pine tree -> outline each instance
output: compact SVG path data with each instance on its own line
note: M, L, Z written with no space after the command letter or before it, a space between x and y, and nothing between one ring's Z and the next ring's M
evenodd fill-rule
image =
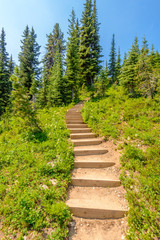
M94 84L94 79L98 73L99 73L101 68L100 66L101 60L100 61L101 53L101 48L99 44L99 25L98 21L96 5L96 1L94 0L94 4L92 7L92 1L90 0L86 0L84 11L82 15L81 23L82 23L80 38L80 66L81 76L82 82L81 80L81 85L84 84L90 87Z
M63 82L63 74L62 59L62 55L59 51L59 47L57 43L57 48L54 60L54 64L52 68L52 70L49 79L49 83L47 91L47 100L48 106L59 106L63 103L64 99L63 97L64 93Z
M123 65L121 69L121 73L119 79L120 83L124 88L129 95L130 93L130 96L134 97L136 96L137 82L137 78L136 80L137 73L135 68L138 61L139 54L139 50L138 41L137 37L136 37L132 46L131 50L130 50L126 60L125 60Z
M43 61L44 65L44 69L47 74L49 74L51 69L52 69L54 62L56 51L58 45L58 47L60 54L64 55L65 48L65 44L64 35L62 32L60 28L59 23L56 23L53 29L52 33L51 33L48 35L47 36L48 41L46 45L46 52Z
M141 51L137 64L136 63L137 77L139 90L143 96L149 96L153 99L154 92L156 91L158 80L158 76L153 65L153 48L150 56L149 54L148 43L144 37L142 48Z
M9 79L10 75L8 67L8 54L6 50L5 33L4 29L2 27L2 31L0 37L0 114L2 114L4 112L5 108L8 104L9 103L9 99L10 95L11 87Z
M62 32L58 23L56 23L53 29L52 34L51 32L48 36L47 34L48 41L46 45L46 52L43 59L43 65L42 78L41 80L38 94L37 99L39 107L43 107L47 105L48 98L47 95L48 90L50 83L50 74L51 76L53 66L55 61L55 57L57 49L58 47L58 50L61 55L62 59L62 64L64 61L64 56L65 46L64 35Z
M98 91L98 95L101 97L104 97L105 96L106 88L107 90L107 85L109 85L109 81L107 77L106 68L103 68L100 72L100 73L97 80L95 84L95 88L96 87Z
M111 51L109 57L110 55L109 64L109 75L111 78L111 83L113 84L115 82L116 76L116 56L115 41L115 35L113 34L111 47Z
M94 83L94 78L98 75L101 69L101 65L99 65L103 62L99 59L102 57L101 53L102 49L100 45L99 26L101 25L98 23L98 19L96 5L96 0L94 0L94 2L92 14L92 41L91 45L92 53L92 67L93 65L92 76L93 81Z
M81 31L80 36L80 70L81 78L82 80L81 85L85 84L86 85L89 87L92 85L93 81L92 70L93 70L92 61L92 48L91 50L92 42L92 5L91 0L86 0L84 11L82 15L81 23L82 23Z
M69 35L67 45L66 60L66 64L65 83L65 91L66 89L65 96L65 101L69 103L70 102L73 100L79 99L78 98L78 93L80 77L79 68L79 44L80 42L79 37L80 33L79 29L78 18L76 23L76 18L74 10L72 10L71 17L71 19L69 19L69 28L68 33Z
M8 64L8 68L10 75L13 74L14 70L14 67L15 65L11 54Z
M118 54L116 64L116 79L118 85L119 82L119 78L121 67L121 61L120 48L118 50Z
M23 40L21 41L22 45L21 47L21 51L19 55L20 67L20 72L19 72L21 80L24 85L27 89L29 94L29 98L33 98L33 92L31 95L30 90L32 86L33 80L34 78L37 83L38 86L39 80L39 73L40 75L39 63L40 47L36 41L37 36L33 28L32 28L30 32L28 25L26 28L23 34Z
M12 102L14 115L15 115L22 118L25 124L23 125L26 127L28 127L34 130L42 131L38 124L38 123L34 109L33 109L31 101L29 100L28 93L28 89L23 83L21 80L20 75L20 71L18 67L15 67L14 74L11 75L12 86L13 86L11 98L12 98Z

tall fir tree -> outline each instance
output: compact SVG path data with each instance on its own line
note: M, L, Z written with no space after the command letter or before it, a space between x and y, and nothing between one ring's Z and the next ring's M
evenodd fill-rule
M119 83L119 79L121 67L121 59L120 50L120 46L118 49L118 52L116 64L116 76L115 76L117 84Z
M64 34L63 34L59 25L59 23L56 23L54 26L53 31L48 35L47 36L47 41L48 41L46 45L46 52L43 59L44 67L43 67L46 73L49 74L51 69L52 69L54 62L56 51L58 45L59 52L64 56L65 46Z
M111 51L109 56L110 56L109 62L108 67L109 65L109 75L111 78L111 83L113 84L115 82L116 76L116 55L115 40L115 34L113 34L111 46Z
M92 23L91 25L92 19L92 5L91 0L86 0L86 2L84 6L84 11L82 14L81 24L82 24L80 36L80 66L81 80L82 78L81 84L84 84L88 86L88 87L92 85L92 80L93 82L92 76L92 72L93 68L91 58L91 53L92 35Z
M47 105L50 106L60 106L64 101L64 95L63 78L63 74L62 57L62 53L60 53L58 43L57 44L57 48L56 53L54 59L54 65L53 65L49 79L49 82L47 90Z
M99 73L100 69L100 62L101 64L100 58L101 48L99 44L99 25L97 15L96 5L96 1L94 1L94 5L92 5L92 1L90 0L86 0L85 6L84 7L84 11L82 15L81 23L82 23L80 38L80 68L82 81L82 85L83 83L90 87L93 85L95 76Z
M100 45L100 34L99 36L100 23L98 21L98 17L96 5L96 0L94 0L92 15L92 43L91 47L92 51L92 67L93 65L92 76L94 82L94 78L100 73L101 68L101 64L102 62L100 58L102 57L101 53L102 49Z
M12 55L11 55L9 59L8 65L8 69L10 74L13 74L14 70L15 64L13 60Z
M36 41L37 36L34 31L33 26L30 32L29 27L27 25L23 34L23 40L20 42L22 43L21 47L21 51L19 55L20 66L20 70L19 75L20 73L20 78L22 82L27 89L29 98L33 98L33 91L31 94L30 90L34 81L34 85L36 80L37 86L39 83L39 73L40 75L39 63L40 47Z
M120 83L124 88L128 94L132 97L135 97L137 93L136 94L137 86L137 78L136 80L137 73L135 68L138 61L139 55L140 54L138 42L138 38L136 36L134 42L132 45L131 50L130 50L126 60L125 60L121 69L121 73L119 79Z
M153 61L153 48L151 54L149 54L148 41L144 38L141 51L140 50L140 55L138 61L136 65L137 74L138 86L139 90L143 96L150 96L152 100L157 87L159 76L157 73L156 69L153 64L152 59Z
M14 115L15 115L23 119L24 122L23 127L31 129L35 131L35 130L42 131L38 124L38 119L37 121L36 115L31 102L27 96L28 94L28 89L23 83L21 80L20 75L20 71L18 67L16 66L14 70L14 72L11 76L12 85L13 87L11 96L13 109Z
M73 100L77 100L78 98L78 93L80 81L79 64L79 50L80 38L79 40L80 35L78 18L76 22L76 18L74 10L72 10L71 17L71 19L69 19L69 26L68 33L69 35L67 43L66 60L66 64L65 83L65 98L66 102L70 102Z
M9 103L10 94L11 90L11 84L9 79L10 75L8 64L9 64L8 54L6 50L6 44L5 37L6 35L4 30L3 27L1 32L0 39L0 113L1 115L4 111L6 107Z
M42 77L40 85L39 92L37 98L38 105L41 107L43 107L47 105L48 98L47 95L48 87L50 87L50 77L52 73L52 69L55 62L55 57L57 49L58 47L58 50L62 58L62 63L64 63L64 52L66 48L65 45L64 35L61 30L59 24L60 23L56 23L54 27L52 32L48 35L47 36L46 52L43 59L43 66Z

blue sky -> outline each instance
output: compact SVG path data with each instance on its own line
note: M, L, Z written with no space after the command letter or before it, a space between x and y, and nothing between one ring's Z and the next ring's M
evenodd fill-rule
M154 44L156 50L160 50L160 0L97 0L98 18L101 24L100 29L100 42L103 49L104 61L108 58L111 46L112 34L115 33L116 49L120 46L122 56L129 50L134 39L137 35L140 44L145 34L150 46ZM72 9L74 9L78 18L80 19L83 11L85 0L11 0L0 0L0 30L4 27L6 34L7 49L8 53L13 55L14 60L18 63L18 54L20 51L20 44L21 37L26 26L28 24L30 28L33 26L37 35L37 41L41 47L42 56L45 51L45 45L47 41L46 34L49 34L52 30L54 25L58 22L66 40L67 38L68 19Z

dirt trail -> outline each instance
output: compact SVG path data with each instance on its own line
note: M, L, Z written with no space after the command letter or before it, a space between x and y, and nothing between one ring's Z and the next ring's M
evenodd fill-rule
M119 177L120 174L119 169L120 164L119 162L120 152L116 148L112 141L104 142L103 139L97 138L83 121L80 111L84 104L78 104L68 111L66 117L67 126L71 132L71 139L75 145L74 149L75 155L75 167L72 174L72 185L69 187L67 203L73 214L73 220L70 225L70 229L69 240L120 240L125 239L126 223L125 216L127 212L127 202L124 196L125 192L120 182Z

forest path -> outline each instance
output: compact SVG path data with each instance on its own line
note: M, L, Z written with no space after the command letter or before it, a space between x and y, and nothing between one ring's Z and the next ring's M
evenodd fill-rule
M73 214L73 221L70 226L69 240L119 240L124 239L124 234L126 227L125 215L127 211L127 203L124 196L125 192L119 180L119 167L120 165L119 160L120 152L115 150L115 146L111 141L105 142L101 138L97 138L95 134L91 132L91 130L84 122L80 112L83 107L83 103L79 103L67 112L66 117L67 128L70 129L71 134L70 135L72 142L74 143L75 167L72 174L72 182L68 192L68 198L66 202Z

